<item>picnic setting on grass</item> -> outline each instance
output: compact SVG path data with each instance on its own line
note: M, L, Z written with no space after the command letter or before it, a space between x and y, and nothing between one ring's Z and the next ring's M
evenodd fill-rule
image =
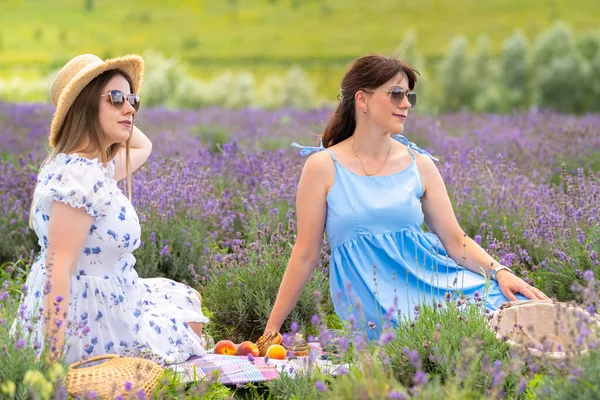
M468 57L464 37L454 40L445 56L419 57L411 34L398 53L365 44L339 55L325 74L327 99L316 100L309 78L300 69L291 69L284 78L268 76L259 90L251 74L217 76L209 83L191 76L179 63L219 64L226 61L191 56L199 47L218 51L221 45L184 39L182 62L144 50L130 31L132 43L102 53L80 34L83 45L55 55L52 72L43 81L51 104L14 102L0 70L0 349L0 398L23 399L288 398L293 399L532 398L598 398L600 377L600 260L600 108L600 34L576 36L560 21L549 25L530 49L520 31L504 41L492 58L486 37ZM267 15L275 10L289 17L296 13L325 21L347 11L342 8L273 1L254 5ZM183 4L153 16L132 14L128 18L141 26L159 22L158 15L181 18L181 30L207 10ZM226 11L207 4L212 17L224 11L243 33L252 10L230 1ZM103 5L84 1L85 20L98 22ZM261 71L264 54L243 54ZM4 34L0 27L0 61L19 58L4 55ZM315 54L295 60L316 69ZM437 4L451 14L458 5L449 0ZM272 47L285 52L278 42L287 38L275 34ZM26 2L7 11L16 19ZM48 39L38 32L35 49ZM554 5L573 18L571 7ZM380 3L396 14L398 5ZM369 8L364 15L388 14ZM350 1L353 15L360 15L358 6ZM249 44L244 34L233 42ZM40 96L16 84L28 96Z

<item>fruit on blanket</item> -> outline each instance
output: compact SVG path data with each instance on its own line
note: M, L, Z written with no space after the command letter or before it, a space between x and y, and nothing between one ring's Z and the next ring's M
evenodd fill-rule
M257 346L253 342L249 341L245 341L241 343L240 343L237 349L237 353L235 353L239 356L248 356L246 355L251 354L255 357L259 357L259 350Z
M220 340L216 345L214 349L214 353L216 354L227 355L235 355L237 350L236 347L235 343L229 340Z
M282 335L278 332L273 331L269 331L263 335L259 338L256 344L259 350L261 356L265 356L269 347L274 344L281 344L283 340Z
M285 360L287 356L287 352L285 348L282 345L278 344L274 344L269 346L267 350L266 354L269 358L281 360Z
M297 333L293 336L289 337L284 345L285 349L291 353L296 356L307 356L309 352L309 346L307 342L301 334Z

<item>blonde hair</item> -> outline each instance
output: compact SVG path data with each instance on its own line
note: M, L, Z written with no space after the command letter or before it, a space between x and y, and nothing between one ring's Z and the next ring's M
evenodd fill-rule
M60 153L70 154L76 152L81 152L85 154L100 154L101 162L105 165L116 157L121 146L119 142L106 147L104 133L101 127L98 115L100 100L103 88L115 75L122 75L128 82L132 90L134 86L132 80L124 71L116 69L107 71L93 79L79 94L67 113L64 121L57 134L54 148L51 153L42 164L42 167L49 163ZM127 193L131 202L132 199L130 154L130 143L134 125L133 122L129 137L125 143L126 153L126 165ZM32 198L29 222L30 227L33 228L34 203ZM132 120L135 122L135 113ZM107 151L102 151L105 147Z

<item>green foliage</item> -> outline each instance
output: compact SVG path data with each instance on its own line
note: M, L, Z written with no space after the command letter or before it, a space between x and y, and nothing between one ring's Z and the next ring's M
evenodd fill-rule
M572 34L568 26L562 22L558 22L551 27L551 28L539 35L534 44L533 49L532 63L535 70L537 70L549 65L554 60L572 54L574 50L574 46Z
M589 78L589 87L588 98L586 103L589 107L590 111L599 112L600 110L600 103L598 100L600 97L600 49L590 63Z
M223 144L231 142L231 133L224 127L205 125L200 125L190 128L189 131L190 135L199 137L200 141L204 145L213 153L217 153L221 151Z
M202 290L204 305L213 313L211 321L207 326L215 340L227 338L239 342L246 340L256 340L263 332L271 311L289 259L292 244L277 233L264 237L249 245L250 249L234 260L224 255L221 268L215 268L206 285ZM315 298L315 292L323 294L321 304L326 313L332 313L333 306L329 297L328 278L317 269L313 274L301 295L296 305L284 323L282 331L287 331L292 322L297 322L303 331L309 325L311 318L318 310Z
M287 73L284 79L283 92L283 99L282 106L288 106L300 108L308 108L313 104L314 92L313 84L306 73L300 67L292 67Z
M34 349L26 344L29 340L29 334L18 329L11 333L11 328L17 314L21 292L21 286L24 282L28 271L28 263L22 260L16 262L4 263L0 266L0 274L3 284L0 290L0 355L2 359L0 366L0 398L7 398L24 399L29 398L31 393L36 393L39 399L48 399L61 386L62 380L66 373L66 366L60 363L52 364L47 363L37 358ZM40 359L44 360L45 354Z
M316 382L321 378L318 374L299 371L295 377L291 377L283 373L280 379L273 380L267 383L270 396L275 399L287 399L304 400L319 399L323 398L323 394L316 389Z
M590 32L579 37L576 41L576 45L579 52L585 60L591 62L600 52L600 31Z
M234 72L227 70L215 76L208 82L191 76L186 68L177 60L168 58L154 51L149 50L144 54L146 69L141 95L144 100L144 104L149 107L164 105L176 108L198 108L209 105L236 109L245 107L258 106L273 108L288 106L305 109L315 105L316 101L313 82L303 69L296 66L289 69L283 77L273 74L267 76L262 85L257 84L255 76L247 71Z
M589 83L589 74L583 59L576 54L567 54L562 57L553 58L547 66L543 67L538 70L534 85L536 102L540 107L555 109L553 110L568 113L580 113L585 110L586 92L585 88ZM557 89L558 83L563 83L569 87L578 88L578 90L571 90L567 93Z
M533 52L533 68L536 72L533 91L536 104L542 107L568 113L580 113L585 109L586 93L584 89L588 83L589 73L585 60L577 51L571 32L564 23L557 23L550 30L539 36L534 45ZM556 90L556 85L561 83L576 88L581 88L565 95Z
M507 344L497 340L494 333L488 326L482 307L472 304L466 307L458 307L457 303L461 300L455 298L440 309L426 305L420 305L419 317L414 323L406 322L400 325L396 332L396 337L384 350L390 358L390 364L395 377L405 385L410 386L412 378L416 370L403 352L404 347L418 351L423 369L426 373L437 376L444 382L459 372L471 379L463 384L476 391L489 386L491 377L482 370L481 365L485 354L488 365L499 359L505 363L509 360L509 348Z
M452 41L444 59L439 66L438 76L438 80L441 91L440 106L443 111L456 111L468 104L469 96L469 91L467 82L466 71L468 62L467 55L467 39L463 36L457 36Z
M494 72L492 66L492 61L490 51L491 43L489 37L483 33L479 38L476 47L471 56L466 72L466 82L471 92L469 95L471 102L476 102L479 97L483 94L486 88L490 86L494 79Z
M527 39L521 31L517 31L508 39L504 42L501 61L501 70L502 82L507 89L506 96L502 96L503 100L508 103L510 109L514 107L520 108L526 106L528 103L527 93L529 92L528 84L529 80L528 63L528 50Z
M538 398L553 399L571 399L575 400L592 399L596 399L600 397L600 352L594 351L579 360L578 365L580 372L574 370L572 374L564 375L544 376L541 382L536 388L534 393Z

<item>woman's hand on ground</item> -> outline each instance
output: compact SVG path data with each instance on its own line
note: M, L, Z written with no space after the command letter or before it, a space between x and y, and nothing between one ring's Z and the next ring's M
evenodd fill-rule
M517 301L516 293L519 293L532 300L549 300L551 299L538 289L528 284L522 279L506 270L501 270L497 272L496 278L499 286L503 294L511 301Z

